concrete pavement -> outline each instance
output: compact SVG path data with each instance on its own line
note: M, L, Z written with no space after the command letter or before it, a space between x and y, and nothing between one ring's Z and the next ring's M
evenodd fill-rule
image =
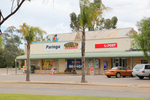
M140 82L138 84L135 84L133 81L129 83L130 82L119 82L122 80L126 80L130 81L131 79L131 78L112 78L112 79L105 77L107 76L102 75L98 75L94 76L88 75L86 76L86 80L90 80L85 83L82 83L80 82L81 76L75 75L68 76L68 74L66 75L62 74L64 75L52 75L54 76L50 75L45 75L39 74L41 75L32 74L30 77L31 81L27 82L25 80L26 75L24 74L21 75L0 75L1 76L0 79L0 83L13 83L30 84L59 84L76 85L86 85L103 86L111 86L128 87L141 87L150 88L150 80L144 79L146 80L139 80L139 79L135 77L136 78L132 78L132 79ZM96 81L96 79L100 79L105 81ZM91 82L91 78L95 78L92 80ZM118 82L113 82L117 80L118 80ZM63 77L65 80L62 79ZM61 79L59 79L60 76ZM145 83L142 82L145 81ZM50 79L52 80L47 80ZM45 77L45 81L44 79ZM73 80L70 80L71 79Z
M113 86L130 87L141 87L150 88L150 80L148 78L144 78L143 80L138 79L140 78L134 77L119 78L111 77L113 78L108 78L104 75L86 75L86 83L81 83L81 75L67 74L53 74L55 75L47 74L31 74L30 77L31 82L27 82L25 81L26 77L26 74L21 70L17 70L17 75L14 68L10 69L10 67L7 71L7 69L0 69L0 83L16 83L33 84L59 84L82 85L86 85L103 86Z

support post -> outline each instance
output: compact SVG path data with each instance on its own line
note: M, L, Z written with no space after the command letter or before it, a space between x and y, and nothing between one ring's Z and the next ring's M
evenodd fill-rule
M45 75L46 73L46 59L45 61Z
M16 58L15 61L15 74L17 74L17 67Z
M133 57L131 57L131 64L133 70Z
M58 74L59 72L59 58L58 60Z
M94 76L95 74L95 57L94 59Z

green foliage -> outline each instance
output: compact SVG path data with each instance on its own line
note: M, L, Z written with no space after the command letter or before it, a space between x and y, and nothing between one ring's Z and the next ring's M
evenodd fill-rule
M24 24L20 26L20 30L23 36L23 37L27 42L27 44L31 45L29 44L33 44L32 43L37 36L41 37L42 39L43 37L43 33L46 34L46 32L38 27L36 27L30 26L24 23Z
M106 29L115 29L116 27L117 21L118 23L118 18L116 16L112 17L110 20L110 18L106 19L102 18L99 22L99 26L98 24L99 30Z
M4 68L7 67L13 67L15 63L15 58L19 55L21 55L20 52L21 49L19 49L19 45L22 44L21 41L20 37L17 35L15 34L18 34L18 30L13 26L9 27L4 31L4 33L2 35L3 41L4 45L3 43L3 48L0 48L0 67Z
M70 26L72 29L72 31L78 31L82 28L80 26L80 22L79 18L80 20L80 15L77 16L74 12L70 14L71 22Z
M0 48L4 47L3 46L3 41L1 35L0 37Z
M80 24L82 27L83 28L87 28L88 27L91 20L90 16L91 12L91 10L89 6L90 6L90 4L89 0L79 0L81 1L80 6Z
M6 63L3 55L3 48L0 48L0 68L5 68L6 67Z
M104 22L104 28L106 29L110 29L111 27L111 20L110 19L106 19Z
M112 17L111 22L111 26L114 30L116 27L116 25L118 21L118 19L115 15L114 17Z
M101 0L95 0L92 2L91 2L88 0L80 0L80 7L81 11L79 15L77 16L74 12L70 14L71 24L70 23L70 28L72 28L72 31L77 31L81 30L81 27L84 26L90 31L98 30L107 29L115 29L116 27L117 22L118 20L116 16L112 17L112 19L106 19L102 18L103 11L110 9L104 5Z
M137 22L138 30L140 34L135 34L131 37L135 40L132 42L134 47L138 50L142 50L144 54L144 55L146 58L147 60L148 58L148 53L150 53L150 18L145 18L143 19L139 22Z

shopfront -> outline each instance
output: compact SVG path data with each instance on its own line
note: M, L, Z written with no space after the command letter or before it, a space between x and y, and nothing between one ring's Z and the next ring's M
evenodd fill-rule
M129 50L132 48L130 35L136 32L131 28L123 28L121 29L106 30L100 31L94 31L86 32L85 54L85 70L86 74L90 74L92 70L93 72L94 70L94 74L103 74L105 70L110 69L115 66L129 67L132 69L135 64L140 63L146 63L150 62L149 60L147 61L145 60L142 52L134 51ZM66 69L71 71L74 67L77 72L77 74L82 74L82 62L81 57L82 59L81 52L81 32L77 32L79 33L71 33L52 35L47 36L46 38L41 41L34 41L34 42L31 46L31 53L30 57L31 61L31 65L35 65L37 69L36 68L35 73L50 73L50 69L53 68L55 69L55 73L65 73ZM19 56L15 59L19 60L26 60L26 55L22 55L24 56ZM26 53L26 48L25 51Z

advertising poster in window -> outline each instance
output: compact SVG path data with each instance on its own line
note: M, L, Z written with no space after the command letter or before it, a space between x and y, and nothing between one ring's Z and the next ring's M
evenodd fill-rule
M98 69L99 69L99 65L100 67L99 62L100 64L99 60L100 59L95 59L95 68Z
M51 70L51 68L54 68L56 71L57 61L58 60L54 60L48 59L50 60L43 60L42 67L43 65L42 69L45 70L46 69L47 70Z
M82 68L82 63L81 59L75 59L77 60L73 59L69 59L68 62L68 68L71 69L74 67L77 69L75 70L81 70Z

